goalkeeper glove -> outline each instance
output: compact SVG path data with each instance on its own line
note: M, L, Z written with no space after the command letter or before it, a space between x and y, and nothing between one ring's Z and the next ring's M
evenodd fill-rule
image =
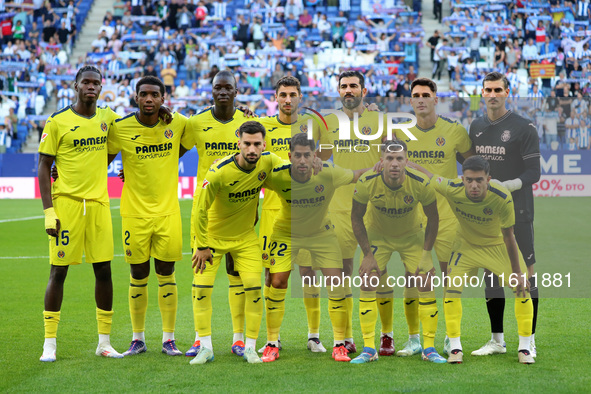
M511 192L522 189L522 182L520 178L515 178L515 179L504 181L500 181L496 179L491 179L491 182L495 182L500 184Z
M420 261L419 264L418 270L420 274L425 274L427 273L434 268L432 259L432 255L431 251L423 250L423 253Z
M506 188L511 192L522 189L522 182L520 178L514 178L516 179L509 180L502 182L502 185Z
M58 218L53 207L51 207L44 210L45 218L45 229L53 229L53 230L57 229L57 222Z

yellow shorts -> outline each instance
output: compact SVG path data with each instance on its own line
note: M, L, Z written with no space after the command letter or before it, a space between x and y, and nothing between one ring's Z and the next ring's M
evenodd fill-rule
M276 218L280 210L274 209L264 209L261 216L259 228L259 237L262 254L262 259L263 267L267 268L271 267L269 263L269 246L271 241L271 237L273 233L273 226Z
M231 253L234 261L234 270L238 272L249 272L258 273L262 272L261 259L261 252L258 238L254 230L252 230L239 239L222 239L209 237L209 246L213 256L213 265L207 264L206 268L203 272L203 275L210 276L215 276L220 265L221 260L227 253Z
M407 272L414 274L417 268L422 256L424 241L424 232L421 230L415 234L404 238L397 238L387 237L377 234L368 234L370 241L370 246L376 260L381 271L385 270L393 252L398 252Z
M450 258L452 250L453 245L456 238L458 222L455 217L447 219L441 220L440 219L437 237L434 245L434 249L436 253L438 261L448 262Z
M293 263L306 267L310 267L315 270L326 268L342 268L342 258L338 241L335 233L333 229L329 229L319 235L308 238L293 238L289 234L279 233L274 233L271 240L269 261L271 273L292 271Z
M505 244L489 246L477 246L469 243L463 238L458 236L453 246L451 257L448 263L448 274L450 278L467 276L468 279L478 274L478 269L481 268L487 269L496 275L504 277L504 283L500 283L503 287L508 286L512 271L510 260ZM457 292L461 292L463 287L463 281L457 281L455 286L452 279L449 288ZM520 251L518 252L520 269L522 273L527 274L525 262Z
M358 243L352 229L351 214L350 212L342 211L332 212L330 214L331 221L335 228L343 259L350 259L354 258Z
M86 263L92 263L104 262L113 260L113 235L110 206L93 200L81 201L62 196L58 196L52 201L61 225L60 232L57 238L49 236L50 264L61 266L80 264L84 252Z
M152 257L161 261L168 262L174 262L182 260L182 225L180 212L174 214L162 217L141 218L127 217L122 217L122 231L123 247L125 254L125 261L131 264L137 264L144 263Z

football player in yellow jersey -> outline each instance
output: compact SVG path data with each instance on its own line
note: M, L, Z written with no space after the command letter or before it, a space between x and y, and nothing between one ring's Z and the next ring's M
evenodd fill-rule
M216 274L222 257L227 253L231 253L234 259L234 266L244 286L245 298L246 341L243 356L248 363L261 363L261 359L257 356L255 348L262 318L263 306L261 290L261 274L262 270L260 245L253 226L257 212L260 191L267 176L274 166L284 162L273 153L265 152L265 128L258 121L249 121L242 124L238 130L240 138L239 145L240 153L225 158L211 167L204 180L197 207L193 265L195 273L197 325L201 343L200 350L190 364L203 364L214 359L211 337L212 292Z
M313 166L316 144L302 132L291 137L289 157L292 165L283 164L274 168L266 182L267 186L276 191L281 201L282 207L276 218L269 248L270 286L266 299L267 343L261 359L265 362L271 362L279 358L279 333L285 311L285 301L292 265L301 250L307 250L311 255L313 269L320 269L328 283L333 283L331 277L342 278L342 259L338 242L328 215L328 206L336 188L356 182L365 169L355 171L347 170L324 162L321 173L313 176ZM344 343L347 320L346 303L342 286L328 288L329 302L329 315L333 326L334 344L332 356L336 361L350 361Z
M329 115L325 117L329 130L321 130L319 155L322 160L326 160L332 155L334 164L344 168L355 170L372 167L380 160L380 150L379 146L383 137L378 137L374 142L358 139L340 140L338 136L340 125L337 116ZM338 93L343 106L342 110L350 119L350 132L353 133L354 121L354 115L358 115L358 130L365 135L378 134L380 127L380 117L384 118L381 126L384 133L386 126L385 114L366 109L364 98L367 92L364 84L365 78L359 71L345 71L339 75ZM343 268L346 276L352 276L353 260L357 247L357 243L351 227L351 196L354 190L354 185L341 187L335 194L330 206L331 219L334 225L341 248L343 259ZM351 290L345 287L349 317L346 338L346 347L350 353L356 352L352 331L352 323L353 303ZM393 355L393 346L391 337L387 337L384 346L391 349ZM384 323L383 327L388 327L385 332L392 332L391 324ZM384 297L392 296L390 294L379 294ZM391 322L392 316L392 311L389 316ZM392 306L389 302L386 307Z
M102 76L100 70L93 66L83 66L77 73L74 86L77 98L75 103L53 114L46 123L39 147L40 158L38 171L39 185L45 216L45 228L50 237L49 242L51 270L45 296L45 309L43 313L45 326L45 341L41 361L51 362L56 360L56 338L63 295L63 288L69 266L81 263L84 251L87 263L92 263L96 281L95 286L96 313L98 324L99 344L95 353L100 356L119 358L124 357L110 345L110 335L113 311L112 306L113 292L110 263L113 257L113 243L111 218L107 188L107 136L112 123L118 116L110 108L96 108L96 102L102 89ZM51 185L50 173L54 159L62 176Z
M302 99L302 95L299 80L292 76L286 76L277 81L275 97L278 104L279 112L277 116L261 118L260 121L268 132L265 137L267 150L276 154L285 160L288 160L289 142L292 136L296 133L307 132L309 116L299 115L299 105ZM259 237L261 244L263 265L265 269L265 284L263 293L266 300L271 284L269 273L269 247L275 219L281 207L281 200L273 190L265 190L261 219L259 227ZM319 338L320 318L320 289L306 284L304 288L304 303L308 319L308 337L307 348L313 352L326 352ZM303 277L310 277L315 275L313 270L300 264L300 272ZM297 259L303 261L310 261L310 256L307 250L302 250ZM319 129L314 121L313 126L313 141L319 141ZM281 351L281 343L279 338L278 347ZM265 345L258 351L263 353Z
M150 270L150 257L154 257L154 265L159 286L158 299L163 325L163 353L173 356L183 355L176 347L174 335L178 300L178 295L174 271L175 261L182 260L182 227L178 197L178 163L180 146L184 133L186 118L177 112L169 126L159 119L159 111L164 101L165 86L161 80L150 75L140 79L136 86L136 100L140 110L115 121L108 137L108 150L110 162L120 151L126 173L121 202L123 248L125 252L125 259L130 265L131 272L130 277L129 301L133 333L130 349L123 353L126 357L147 351L145 340L145 321L148 303L148 282Z
M406 288L414 288L418 295L419 313L423 328L424 351L421 358L436 363L446 363L445 359L439 356L434 346L438 311L433 288L414 281L412 277L416 274L434 274L431 252L437 235L439 221L435 192L426 177L418 171L407 168L408 158L404 141L395 140L386 142L382 151L381 162L383 166L382 172L377 174L370 172L362 176L355 189L351 216L353 229L364 256L359 269L360 276L368 280L362 284L360 298L360 320L364 341L364 351L351 363L364 363L377 360L378 355L375 349L375 326L377 318L376 286L372 283L370 278L375 279L374 283L385 282L381 277L393 252L398 252L405 267ZM423 232L422 217L419 212L419 203L427 219L427 225Z
M462 167L463 175L460 179L452 180L432 174L423 168L416 167L432 179L435 189L447 199L460 224L448 266L448 274L444 299L447 332L450 342L450 350L448 363L461 363L463 359L462 345L460 340L462 311L461 296L464 286L473 282L464 283L467 279L476 275L479 268L485 268L499 277L502 286L511 286L515 294L515 312L519 336L518 357L519 363L530 364L535 362L530 349L532 329L533 311L525 262L518 248L513 231L515 220L514 206L511 193L500 183L491 182L489 163L480 156L472 156L464 161Z
M437 86L432 80L425 78L417 78L411 84L411 102L417 121L417 125L409 130L418 140L411 140L400 131L396 129L396 135L398 139L405 141L408 147L408 159L422 166L428 170L451 179L457 178L456 153L460 154L465 158L472 156L475 152L467 132L463 126L457 122L437 115L436 106L438 102L437 93ZM439 229L434 247L442 273L446 273L446 267L449 260L457 226L457 220L453 214L445 198L438 194L437 202L439 217ZM405 289L403 304L409 330L409 339L402 349L397 352L397 356L411 356L421 352L419 337L419 307L417 301L416 289Z
M234 100L237 93L236 82L233 73L228 70L222 70L216 74L213 80L212 87L213 106L190 118L187 123L185 137L181 143L181 156L188 150L195 146L198 152L199 158L197 173L197 183L194 194L191 218L191 230L190 243L194 243L195 238L194 234L197 205L205 176L213 162L231 154L238 152L238 136L237 131L241 124L249 120L243 111L235 108ZM234 334L232 352L241 356L244 349L244 319L245 295L242 283L238 274L233 268L232 257L229 253L226 257L226 266L229 282L229 290L228 294ZM189 357L194 357L199 350L200 345L197 327L196 297L195 276L192 290L193 304L193 310L196 335L194 345L184 354Z

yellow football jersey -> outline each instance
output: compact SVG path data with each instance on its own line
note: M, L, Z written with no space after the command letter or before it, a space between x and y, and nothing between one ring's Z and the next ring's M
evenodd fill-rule
M292 124L282 123L277 116L261 118L259 121L266 128L266 150L276 154L284 160L289 160L288 154L290 150L289 146L291 137L294 133L307 132L308 128L308 119L312 120L313 136L314 141L319 141L319 130L318 126L309 115L298 115L297 121ZM281 202L276 193L271 190L265 193L265 197L263 203L262 209L281 209Z
M43 154L55 157L55 161L60 177L52 184L52 196L66 196L78 199L94 200L105 203L109 202L107 187L107 139L112 123L120 116L107 107L98 107L94 116L89 118L78 114L69 106L49 116L44 128L38 151Z
M328 130L320 129L320 149L324 149L324 145L332 146L333 158L334 164L347 169L358 170L366 168L372 168L380 160L381 152L380 145L384 136L386 135L386 116L384 113L365 110L359 117L357 126L360 133L364 135L372 135L378 133L380 122L380 117L383 117L382 132L380 137L370 141L356 138L354 130L354 121L350 119L349 128L351 139L345 140L339 140L339 121L336 115L332 114L325 117L326 122L328 126ZM352 205L352 196L355 186L351 185L338 189L330 206L330 212L336 212L341 211L350 212Z
M197 148L198 156L197 182L195 196L197 196L197 191L202 187L204 179L208 170L216 159L220 159L238 152L239 150L237 145L239 138L238 129L242 123L251 120L259 120L245 117L243 112L237 109L234 114L233 118L225 122L218 120L213 113L214 107L211 107L193 116L187 121L185 133L181 141L182 146L186 149L192 149L193 145Z
M236 161L236 155L226 157L219 162L211 166L203 182L198 202L196 226L195 230L196 238L196 248L208 246L208 240L209 236L221 239L240 239L246 232L253 231L259 198L260 191L265 180L274 167L285 162L276 155L269 152L263 152L254 169L247 171L241 168Z
M368 231L388 237L408 237L422 230L422 207L431 204L436 201L436 194L425 175L413 169L405 168L405 180L400 188L393 190L385 184L381 173L376 174L371 170L362 175L355 188L353 199L362 204L367 205L367 209L365 221Z
M174 113L172 122L167 126L161 119L155 126L148 126L141 123L135 112L115 121L108 137L108 154L116 154L122 151L122 160L125 171L125 181L121 198L121 217L140 217L144 218L169 215L179 212L178 193L178 169L180 141L183 135L187 118L178 113Z
M337 188L352 183L354 176L353 171L336 166L330 163L323 163L323 170L303 184L291 178L291 164L285 164L275 167L265 185L276 191L280 198L282 205L281 209L275 221L274 230L296 237L311 237L332 228L328 213L329 204Z
M504 243L501 229L512 227L515 223L514 203L510 192L497 182L490 182L485 198L482 202L473 202L467 197L464 185L460 178L452 180L435 175L432 182L437 192L441 193L448 201L460 225L458 229L459 234L470 243L479 246L490 246Z
M396 137L407 144L408 152L408 159L420 165L433 174L438 174L447 178L453 179L458 177L456 159L456 153L464 153L470 150L472 144L466 129L459 123L444 117L439 116L435 124L432 128L424 130L416 126L408 130L418 139L416 140L411 140L401 130L395 130ZM453 217L453 213L449 205L445 199L438 197L438 208L440 219L448 219Z

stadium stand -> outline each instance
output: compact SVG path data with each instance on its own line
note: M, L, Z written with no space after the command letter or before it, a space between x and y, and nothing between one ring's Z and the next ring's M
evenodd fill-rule
M9 151L19 151L29 131L38 129L44 117L40 116L48 97L57 93L60 105L67 103L72 92L58 87L61 81L69 81L78 66L84 63L96 63L106 72L101 102L123 113L134 107L133 94L135 83L142 75L151 74L166 79L171 92L166 103L189 116L210 104L211 79L217 70L230 67L237 75L240 93L238 100L260 115L275 114L276 106L272 99L274 83L283 75L294 75L299 79L307 97L335 97L338 72L353 67L366 73L368 94L381 108L404 109L409 106L397 98L410 96L410 81L418 75L436 77L443 112L467 125L475 117L481 115L480 88L483 75L494 70L506 73L511 84L512 104L528 110L539 125L543 148L589 149L588 126L591 122L588 105L591 51L589 47L589 4L588 0L535 2L496 0L453 1L438 15L426 15L432 8L420 1L334 0L226 0L187 1L185 6L172 1L145 1L132 8L131 2L115 1L113 10L107 13L86 56L75 61L68 58L78 33L75 28L82 24L92 4L88 1L69 2L49 1L39 9L27 4L6 6L1 15L3 65L0 74L2 96L0 119L6 119L11 106L18 118L16 129L7 124L3 133L13 139ZM430 65L420 56L421 50L432 52ZM427 36L424 26L431 32L435 26L439 33Z

